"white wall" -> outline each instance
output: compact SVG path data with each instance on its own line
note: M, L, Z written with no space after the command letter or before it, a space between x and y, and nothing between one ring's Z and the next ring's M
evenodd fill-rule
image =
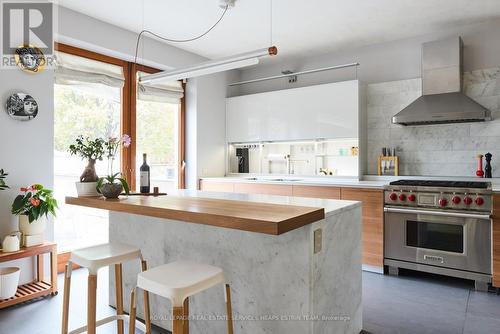
M49 188L53 188L53 72L48 70L36 75L29 74L17 69L1 69L0 74L0 103L1 107L0 116L0 167L6 170L9 174L7 182L12 189L0 192L0 238L12 231L18 230L17 218L10 214L11 205L21 186L30 185L34 183L40 183ZM31 121L23 122L11 119L5 111L4 105L7 98L12 92L22 92L30 94L38 103L39 108L37 117ZM16 263L26 269L22 271L21 280L25 282L30 281L32 276L30 261ZM53 237L53 225L49 224L46 233L46 238L50 241ZM1 266L7 266L12 264L8 263Z
M190 189L197 189L199 177L216 177L225 175L226 154L225 105L226 89L228 81L232 80L232 73L220 73L215 75L206 76L188 80L186 96L187 96L186 107L186 126L188 130L188 135L186 141L186 158L187 162L186 171L186 187ZM197 129L196 133L188 129Z

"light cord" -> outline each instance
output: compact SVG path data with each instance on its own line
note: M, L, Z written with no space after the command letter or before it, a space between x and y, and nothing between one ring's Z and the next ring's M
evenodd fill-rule
M134 63L137 63L137 57L138 53L139 43L143 34L149 34L155 37L168 42L181 43L189 42L194 41L203 37L209 33L211 31L221 22L225 15L228 9L228 5L226 5L223 12L217 21L207 30L203 33L195 37L186 39L173 39L164 37L157 34L149 30L145 29L142 30L139 34L137 38L135 54Z

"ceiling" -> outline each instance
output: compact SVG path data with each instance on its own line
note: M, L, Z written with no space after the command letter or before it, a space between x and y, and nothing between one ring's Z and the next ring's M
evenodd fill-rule
M345 48L351 48L426 34L438 30L443 30L462 25L500 18L500 0L300 0L272 0L273 13L272 43L278 46L280 55L287 57L299 57L313 53L326 53ZM193 37L205 31L220 17L222 10L219 6L219 0L73 0L60 0L58 4L98 19L135 32L147 29L169 38L180 39ZM169 43L178 47L209 58L223 57L269 46L271 42L270 6L271 0L237 0L236 6L228 11L225 17L218 26L202 39L187 43Z

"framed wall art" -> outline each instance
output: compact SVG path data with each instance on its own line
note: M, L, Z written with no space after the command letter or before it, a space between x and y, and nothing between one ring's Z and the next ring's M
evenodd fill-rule
M38 104L36 100L32 96L25 93L14 93L8 97L5 105L8 115L14 119L22 121L28 121L33 119L37 116L38 112Z
M37 73L42 72L44 68L46 63L45 56L39 48L29 45L27 46L23 46L16 49L15 55L15 59L16 63L23 71L31 73Z

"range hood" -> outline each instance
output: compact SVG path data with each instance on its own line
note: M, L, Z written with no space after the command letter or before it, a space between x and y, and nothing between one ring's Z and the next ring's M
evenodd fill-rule
M418 125L486 121L491 120L491 112L487 109L462 93L463 78L462 65L463 43L460 37L453 37L448 39L424 43L422 47L422 85L423 95L392 117L392 123L404 125Z

